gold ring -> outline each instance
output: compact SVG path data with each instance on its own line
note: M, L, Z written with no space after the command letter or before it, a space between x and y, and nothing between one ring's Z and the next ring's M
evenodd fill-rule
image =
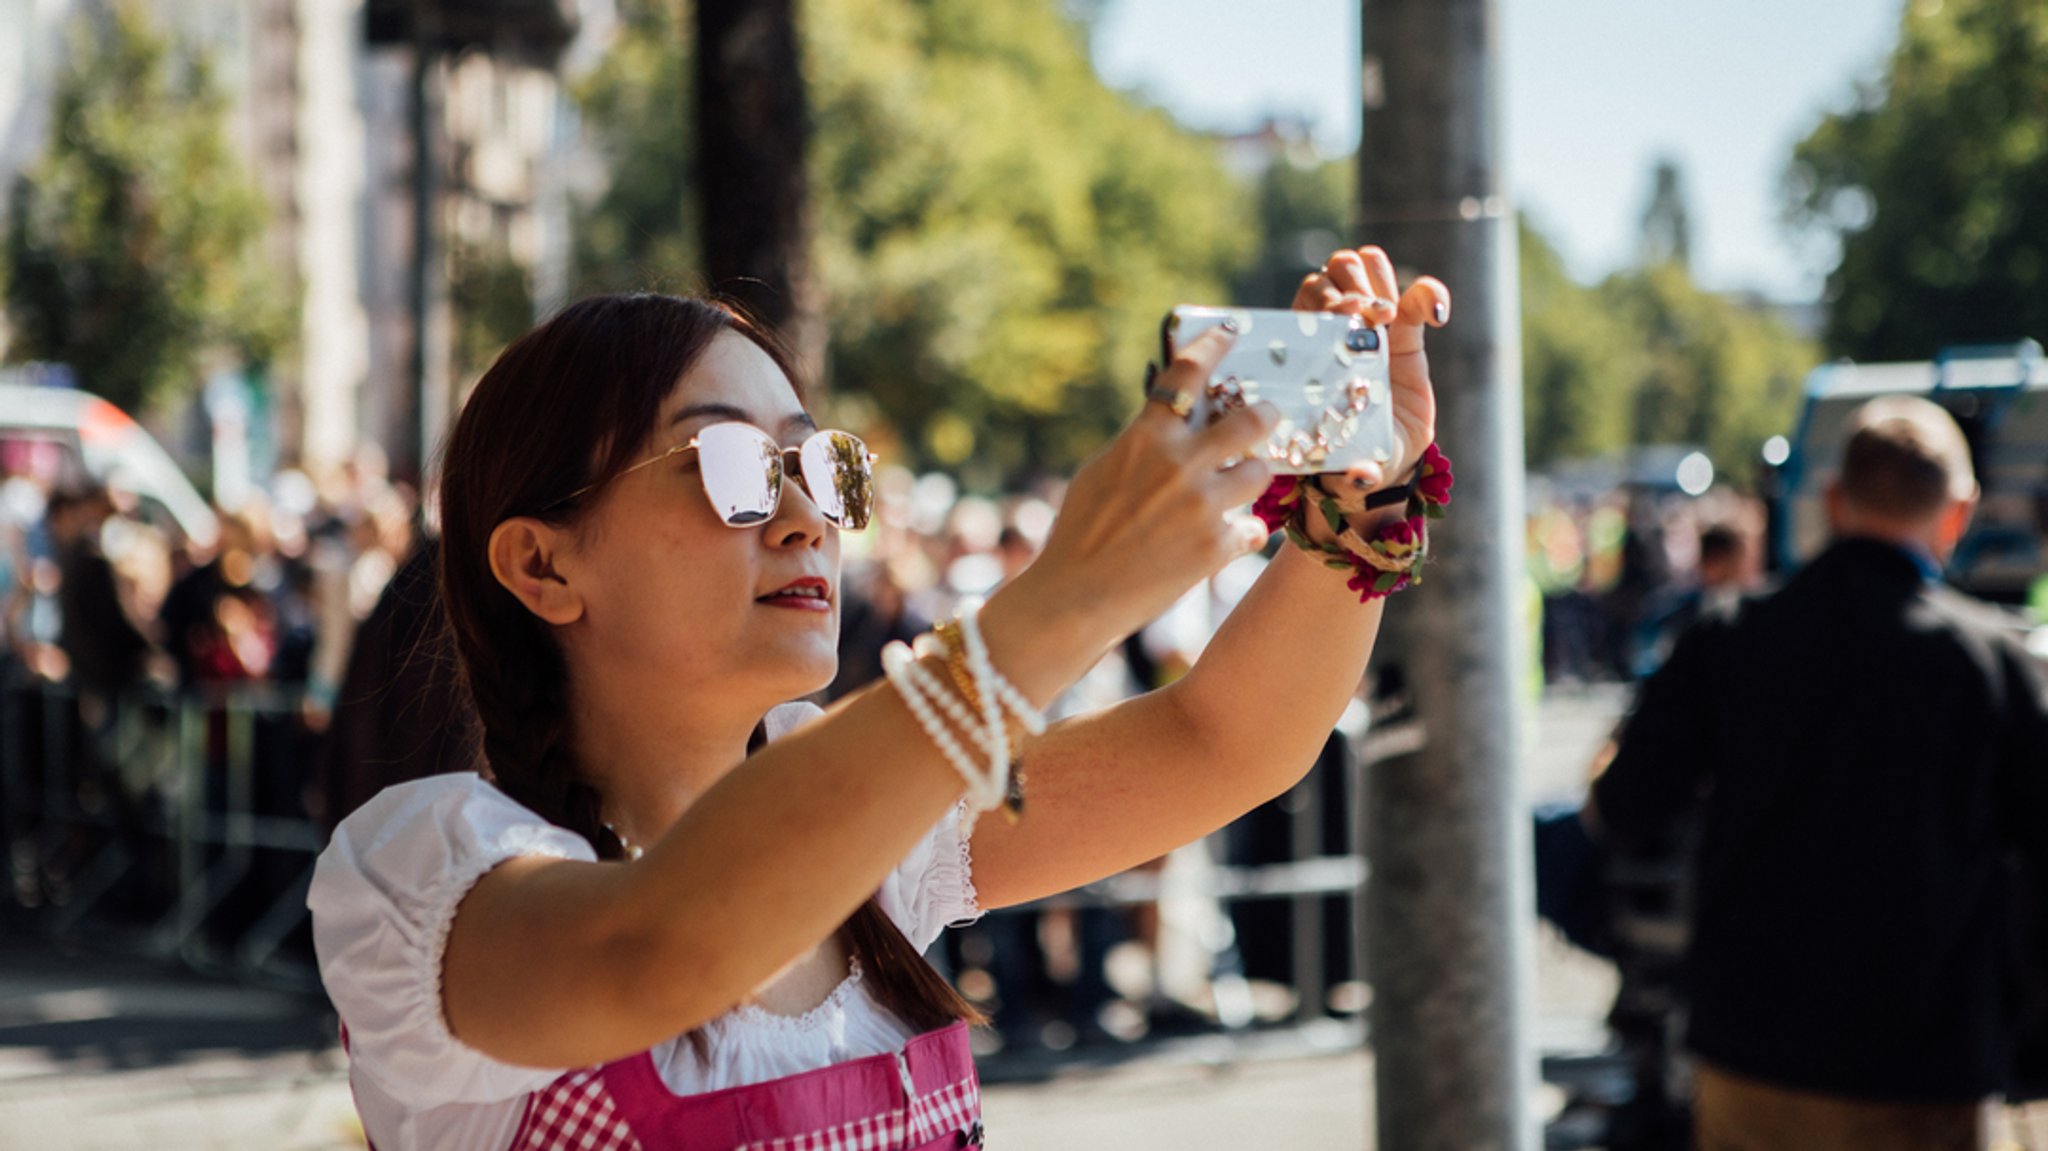
M1178 418L1186 419L1194 410L1196 398L1192 392L1149 386L1145 390L1145 401L1159 403L1166 407Z

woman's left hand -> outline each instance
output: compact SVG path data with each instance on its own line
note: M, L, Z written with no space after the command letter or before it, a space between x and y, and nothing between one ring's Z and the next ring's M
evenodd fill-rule
M1451 299L1449 290L1433 276L1418 277L1404 293L1399 291L1392 261L1379 246L1367 246L1354 250L1341 250L1331 255L1321 270L1304 278L1290 306L1296 310L1324 311L1358 315L1372 323L1388 326L1389 369L1396 443L1392 459L1383 467L1369 461L1352 466L1346 473L1364 491L1402 482L1418 464L1425 448L1435 440L1436 405L1424 348L1423 327L1442 327L1449 319Z

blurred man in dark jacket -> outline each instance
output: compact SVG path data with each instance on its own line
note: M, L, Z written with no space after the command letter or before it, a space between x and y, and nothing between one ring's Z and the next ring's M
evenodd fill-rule
M2010 964L2012 861L2039 875L2048 863L2048 689L2008 625L1990 609L1940 586L1939 573L1968 523L1978 493L1964 437L1945 411L1919 398L1883 397L1859 411L1827 503L1834 543L1778 592L1691 629L1644 688L1609 769L1595 784L1588 823L1619 848L1658 842L1696 819L1694 931L1688 963L1689 1045L1697 1058L1696 1135L1703 1151L1982 1148L1987 1099L2005 1088L2018 1010L2018 974Z

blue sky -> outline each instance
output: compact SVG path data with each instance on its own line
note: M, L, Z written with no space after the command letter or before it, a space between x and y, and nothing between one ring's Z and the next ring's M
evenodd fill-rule
M1695 273L1710 288L1760 290L1783 301L1815 298L1826 269L1818 253L1802 252L1779 227L1779 183L1792 147L1826 111L1849 104L1857 81L1877 77L1895 38L1904 0L1496 0L1501 14L1508 179L1519 204L1561 248L1576 276L1593 279L1631 260L1653 160L1667 154L1681 162L1691 199ZM1193 126L1218 130L1252 126L1269 110L1309 115L1325 147L1349 151L1358 137L1358 3L1351 0L1103 0L1094 44L1098 70L1115 86L1141 91Z

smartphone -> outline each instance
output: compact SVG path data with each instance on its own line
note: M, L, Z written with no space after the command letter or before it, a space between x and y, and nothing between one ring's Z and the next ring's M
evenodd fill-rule
M1322 312L1182 306L1172 309L1162 324L1162 353L1169 363L1178 349L1213 327L1222 326L1235 332L1235 342L1207 382L1191 417L1201 426L1214 422L1232 409L1263 401L1278 407L1282 420L1258 451L1283 475L1341 471L1359 462L1385 463L1392 458L1394 435L1385 330L1355 316Z

